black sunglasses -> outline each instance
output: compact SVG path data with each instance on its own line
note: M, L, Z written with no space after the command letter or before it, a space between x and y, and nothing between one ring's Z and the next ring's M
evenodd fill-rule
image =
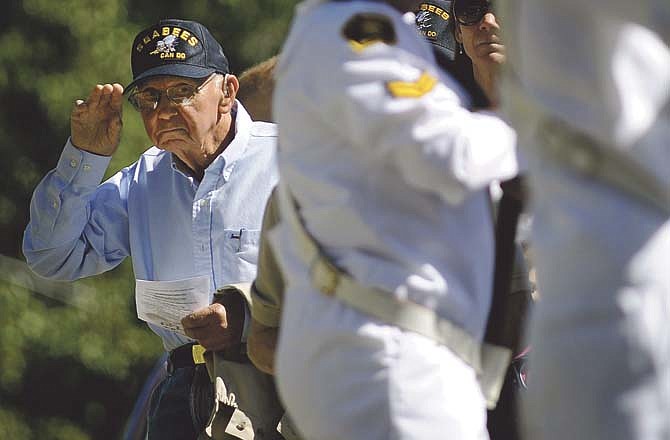
M489 0L456 0L454 3L454 14L458 23L465 26L471 26L479 23L488 12L492 11L492 2Z

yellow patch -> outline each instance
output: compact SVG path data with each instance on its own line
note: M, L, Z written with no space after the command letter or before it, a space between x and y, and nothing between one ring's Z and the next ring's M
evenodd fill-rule
M346 22L341 31L342 35L353 50L358 53L370 46L376 43L382 43L391 45L397 42L396 34L391 20L387 17L383 15L374 13L360 13L353 16Z
M358 53L362 51L368 47L369 46L379 42L383 42L382 40L378 39L373 39L375 40L360 41L352 40L348 40L348 43L354 52Z
M392 96L406 98L418 98L430 92L438 82L437 78L424 71L419 78L415 82L399 81L391 81L387 83L387 87Z
M202 345L196 344L192 346L192 354L193 360L195 364L201 364L205 363L204 354L206 350Z

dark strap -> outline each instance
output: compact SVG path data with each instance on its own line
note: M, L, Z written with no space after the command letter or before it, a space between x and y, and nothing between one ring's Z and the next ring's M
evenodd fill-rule
M168 371L171 372L179 368L192 367L199 364L204 364L205 362L203 355L205 350L202 346L196 343L190 343L181 346L171 351L168 357Z
M526 199L523 177L516 177L501 184L503 195L498 205L495 228L495 265L492 301L484 339L486 342L506 347L515 353L518 351L523 330L523 323L531 296L531 291L527 270L521 248L515 241L517 226ZM513 277L515 281L515 289L511 289Z
M206 349L197 343L190 343L181 346L171 351L168 357L168 372L171 372L178 368L193 367L197 365L205 363L204 354ZM246 353L246 344L243 343L234 345L219 352L225 360L240 363L248 363L250 362Z

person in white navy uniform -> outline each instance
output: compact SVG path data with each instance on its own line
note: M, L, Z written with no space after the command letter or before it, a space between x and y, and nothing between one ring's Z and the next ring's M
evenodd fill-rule
M485 113L469 113L461 88L437 68L431 48L416 31L413 14L401 14L417 7L419 2L342 2L308 1L300 5L277 67L273 112L279 125L280 208L282 221L269 234L286 283L275 370L281 397L305 439L431 439L435 438L486 439L486 403L479 384L474 360L465 353L481 342L490 303L493 257L493 232L488 191L490 181L512 177L516 172L515 133L502 121ZM437 336L412 320L416 313L450 331ZM383 310L401 309L400 324L374 314ZM381 306L362 310L368 300Z
M520 144L529 159L534 211L533 239L538 285L541 295L529 329L531 352L528 398L523 405L527 439L652 440L670 439L670 171L670 3L663 0L592 0L587 2L572 0L507 0L501 4L507 39L509 75L505 75L502 105L520 134Z
M169 18L139 32L131 48L133 80L126 88L129 100L141 116L148 135L154 144L137 161L101 183L103 175L120 142L123 87L119 84L97 84L86 100L78 100L71 116L71 134L56 168L48 174L36 188L31 204L31 219L24 236L23 251L31 268L42 276L62 280L72 280L102 273L117 266L130 255L136 279L155 281L172 281L206 275L212 292L199 292L208 297L228 283L250 282L255 276L258 239L264 205L277 180L275 157L277 128L272 124L253 122L236 97L238 83L218 42L201 23ZM150 328L159 335L169 356L167 377L154 391L148 418L148 439L194 439L203 433L212 407L229 405L228 418L234 421L228 438L266 438L260 432L273 433L281 413L271 377L262 374L244 359L244 334L247 306L242 295L221 295L215 303L182 318L185 335L151 323ZM230 361L229 372L214 392L201 352L217 352ZM276 408L260 414L252 410L256 402L275 395Z

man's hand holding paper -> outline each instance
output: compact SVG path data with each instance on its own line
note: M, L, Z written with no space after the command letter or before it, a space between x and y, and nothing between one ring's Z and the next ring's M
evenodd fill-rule
M221 303L215 303L194 312L184 317L181 321L186 335L196 340L209 351L218 351L240 343L243 331L245 311L242 297L231 295L222 298Z
M171 281L156 281L136 280L136 298L137 316L144 321L187 335L181 323L182 318L194 312L207 307L211 304L213 296L210 292L210 285L208 276L201 276L186 279Z

